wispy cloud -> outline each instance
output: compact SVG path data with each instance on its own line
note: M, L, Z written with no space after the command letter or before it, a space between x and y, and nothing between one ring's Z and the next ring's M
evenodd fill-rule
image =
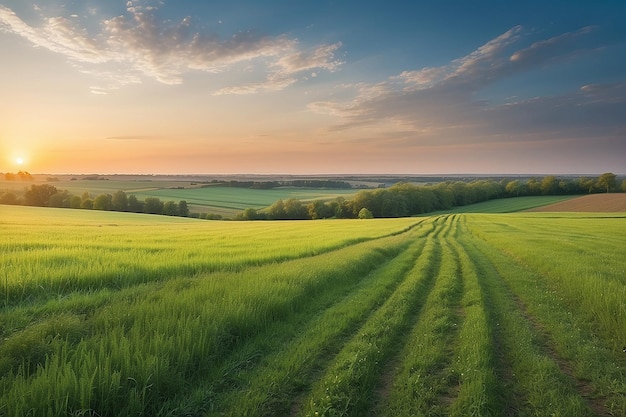
M219 89L214 95L233 94L252 94L261 91L274 91L281 90L298 81L298 74L307 73L313 70L326 70L332 72L336 70L341 66L343 62L335 58L335 53L341 46L341 42L335 44L321 46L309 51L304 51L294 50L285 54L269 65L269 73L264 81ZM312 77L316 77L318 74L314 71Z
M251 62L269 75L265 81L255 86L233 86L229 90L234 93L240 88L249 92L282 89L294 83L306 71L336 70L342 63L334 56L341 44L319 45L311 50L303 50L296 39L291 39L286 36L267 36L251 31L239 32L226 39L214 34L194 30L191 16L174 23L159 20L157 16L158 3L146 5L138 0L128 0L124 14L100 21L98 33L90 33L85 26L81 26L79 17L73 14L68 17L58 16L45 16L42 9L37 9L41 19L37 25L28 24L9 8L0 5L0 30L21 36L37 47L44 48L67 57L80 71L94 75L100 79L100 85L91 90L100 93L129 84L142 82L146 78L153 78L164 84L182 84L185 74L194 71L217 73L227 70L240 63ZM227 93L229 89L223 89L221 93Z
M313 111L334 115L340 119L330 130L343 130L386 125L385 139L392 138L406 145L410 142L421 145L488 141L500 136L523 138L521 134L527 135L540 134L549 139L552 132L576 137L594 130L610 133L612 129L624 129L625 123L620 114L626 114L626 89L622 83L611 86L588 85L579 90L551 97L540 97L501 104L492 104L476 97L486 88L513 75L583 54L596 49L600 46L591 36L596 28L589 27L536 42L525 48L514 48L526 35L521 26L516 26L468 54L440 67L404 71L379 83L354 85L352 99L319 101L309 105Z

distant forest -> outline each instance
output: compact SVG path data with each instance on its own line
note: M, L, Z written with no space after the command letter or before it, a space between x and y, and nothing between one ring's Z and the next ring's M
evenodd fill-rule
M262 189L272 189L282 187L324 188L337 189L348 189L353 188L351 184L345 181L305 179L301 180L265 181L244 181L232 180L228 181L218 180L214 180L207 184L202 185L202 187L211 187L216 185L239 188Z
M527 180L509 179L500 180L447 181L432 185L416 185L404 182L396 184L391 187L360 191L350 200L340 198L330 201L316 201L306 204L295 199L279 200L268 208L260 211L249 208L235 218L243 220L286 220L336 218L364 218L379 217L386 218L412 216L476 203L494 199L527 196L554 195L579 195L604 192L626 191L626 180L618 184L616 175L612 173L605 173L596 178L581 177L574 179L559 178L550 174L540 179L532 178Z
M278 200L268 208L260 210L249 208L236 216L233 220L296 220L336 218L406 217L501 198L546 195L579 195L604 192L626 192L626 179L619 184L614 173L605 173L597 177L561 178L551 175L542 178L518 179L505 178L500 180L476 179L469 181L446 181L431 185L416 185L405 181L388 187L358 191L350 200L341 197L328 201L317 200L306 204L296 199ZM73 195L66 190L60 190L50 184L33 185L22 196L8 191L0 196L0 204L99 210L142 213L210 219L220 219L220 215L191 213L186 201L164 201L152 196L139 201L135 195L120 191L93 196L87 192L79 196ZM316 180L291 180L289 186L337 188L350 188L350 184L342 181ZM221 185L251 188L273 188L287 185L283 182L256 183L244 181L222 182ZM5 179L30 179L30 174L21 172L17 174L5 174Z

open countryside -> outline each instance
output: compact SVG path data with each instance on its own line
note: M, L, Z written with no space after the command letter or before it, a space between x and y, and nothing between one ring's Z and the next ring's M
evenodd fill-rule
M62 181L56 177L33 176L24 170L17 173L4 173L5 181L0 184L0 204L144 213L207 219L264 220L293 220L370 217L401 217L437 212L481 212L484 206L478 205L469 208L465 206L496 199L503 199L497 205L486 204L487 210L506 212L521 210L522 200L530 208L565 200L577 195L626 191L626 180L610 172L594 177L579 176L510 177L460 176L443 177L429 176L355 176L325 177L303 177L291 176L287 179L266 175L263 180L239 180L222 176L221 180L199 175L200 181L181 180L179 176L164 176L154 181L143 176L126 176L119 177L82 176L80 181L75 177ZM505 200L512 197L533 197L509 203ZM63 189L51 184L68 187Z
M624 213L595 215L568 213L451 214L397 219L260 222L207 222L185 218L47 208L2 206L2 298L0 359L1 414L13 416L39 415L284 416L546 415L617 416L626 414L626 354L626 259L623 254L626 219Z
M0 417L626 417L626 1L585 2L468 0L375 2L357 1L0 0Z
M279 179L284 182L293 181L292 177L284 178L273 176L250 176L246 177L230 176L222 176L223 181L217 180L207 181L208 176L142 176L54 176L36 175L29 181L20 181L0 179L0 191L19 193L32 185L50 185L61 190L66 190L75 195L80 196L85 193L93 197L102 194L113 194L121 190L129 195L134 195L141 200L148 198L158 198L164 201L171 200L175 201L186 200L193 213L208 213L230 218L247 208L260 209L269 206L279 199L294 198L306 202L318 199L329 200L339 197L348 198L359 190L355 188L337 188L278 186L274 188L252 188L227 186L233 182L255 182L262 184ZM370 182L353 182L358 186L376 186Z

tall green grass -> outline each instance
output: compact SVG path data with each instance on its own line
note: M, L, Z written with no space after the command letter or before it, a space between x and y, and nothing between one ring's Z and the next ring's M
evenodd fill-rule
M127 415L181 416L198 415L225 416L322 415L332 416L469 415L483 416L626 415L626 360L623 352L626 311L624 244L626 219L617 215L473 214L406 219L297 222L211 222L128 214L0 206L0 416Z
M356 230L350 221L326 221L313 228L301 222L260 223L252 225L248 223L199 222L188 219L175 220L144 215L51 209L43 212L34 208L2 207L4 217L0 220L3 233L0 243L0 260L4 266L0 280L0 302L13 304L37 297L49 298L74 292L105 288L117 289L128 286L182 276L221 271L239 271L249 267L320 254L362 241L400 232L416 223L416 219L362 223Z

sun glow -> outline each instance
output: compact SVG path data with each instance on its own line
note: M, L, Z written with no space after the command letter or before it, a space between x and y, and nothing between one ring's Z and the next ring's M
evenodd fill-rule
M15 160L16 164L19 165L23 165L24 163L24 158L20 157L17 157Z

